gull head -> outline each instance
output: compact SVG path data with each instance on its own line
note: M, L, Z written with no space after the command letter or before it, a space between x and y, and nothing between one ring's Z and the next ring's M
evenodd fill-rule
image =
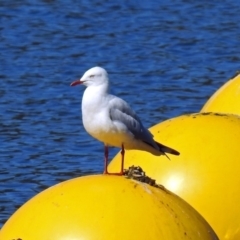
M94 67L85 72L81 79L77 80L73 82L72 82L70 86L74 86L80 84L82 84L88 87L91 86L96 86L104 84L108 84L108 76L107 71L103 68L96 66L98 67Z

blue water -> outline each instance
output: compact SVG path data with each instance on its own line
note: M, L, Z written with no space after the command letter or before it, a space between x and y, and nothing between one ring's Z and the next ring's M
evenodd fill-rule
M80 109L81 99L84 87L71 88L69 84L80 77L89 68L99 65L107 69L110 75L113 92L128 101L138 114L147 128L166 119L187 113L198 112L211 94L236 72L240 67L240 5L236 0L214 1L173 0L169 1L124 1L30 0L16 1L1 0L0 5L0 141L0 227L14 211L31 197L50 186L65 180L79 176L95 173L101 173L103 169L103 145L90 137L85 131L82 125ZM113 148L112 157L119 150Z

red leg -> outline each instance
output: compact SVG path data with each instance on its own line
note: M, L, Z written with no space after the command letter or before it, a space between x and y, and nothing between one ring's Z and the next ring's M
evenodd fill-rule
M122 157L121 166L121 170L120 174L123 175L124 169L124 154L125 156L124 144L122 144L122 148L121 153Z
M107 166L108 164L108 146L105 145L104 148L105 157L104 162L104 174L108 174Z
M124 146L122 143L122 148L121 153L122 157L121 164L121 169L120 173L109 173L108 170L108 147L106 144L104 147L104 153L105 157L104 162L104 174L113 175L121 175L119 176L123 175L124 167L124 155L125 153Z

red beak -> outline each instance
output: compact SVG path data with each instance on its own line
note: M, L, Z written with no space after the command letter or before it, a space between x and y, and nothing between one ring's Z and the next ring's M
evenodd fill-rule
M82 84L84 82L80 80L77 80L73 82L69 85L71 86L75 86L79 84Z

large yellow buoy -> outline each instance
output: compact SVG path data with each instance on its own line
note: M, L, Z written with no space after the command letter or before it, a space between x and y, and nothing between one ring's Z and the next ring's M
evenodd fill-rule
M132 165L140 165L146 172L146 174L155 179L161 184L181 197L193 206L210 224L222 240L240 240L240 192L239 188L240 184L240 118L236 115L229 115L208 113L185 115L171 119L156 125L150 129L156 140L179 151L181 156L174 156L169 154L170 161L164 156L157 157L146 152L132 150L125 153L125 169ZM120 168L120 162L121 156L119 153L113 160L108 167L109 171L118 171Z
M186 239L203 240L218 239L214 232L208 224L193 208L180 198L168 191L160 188L153 187L144 183L118 176L97 175L93 176L82 177L63 182L44 191L33 198L12 215L0 232L0 240L14 240L18 239L25 240L112 240L147 240L145 239L154 240L158 239L165 240L181 240Z
M213 94L203 107L201 111L202 112L216 112L225 113L236 114L240 114L240 74L237 75L237 76L227 82L219 89Z

